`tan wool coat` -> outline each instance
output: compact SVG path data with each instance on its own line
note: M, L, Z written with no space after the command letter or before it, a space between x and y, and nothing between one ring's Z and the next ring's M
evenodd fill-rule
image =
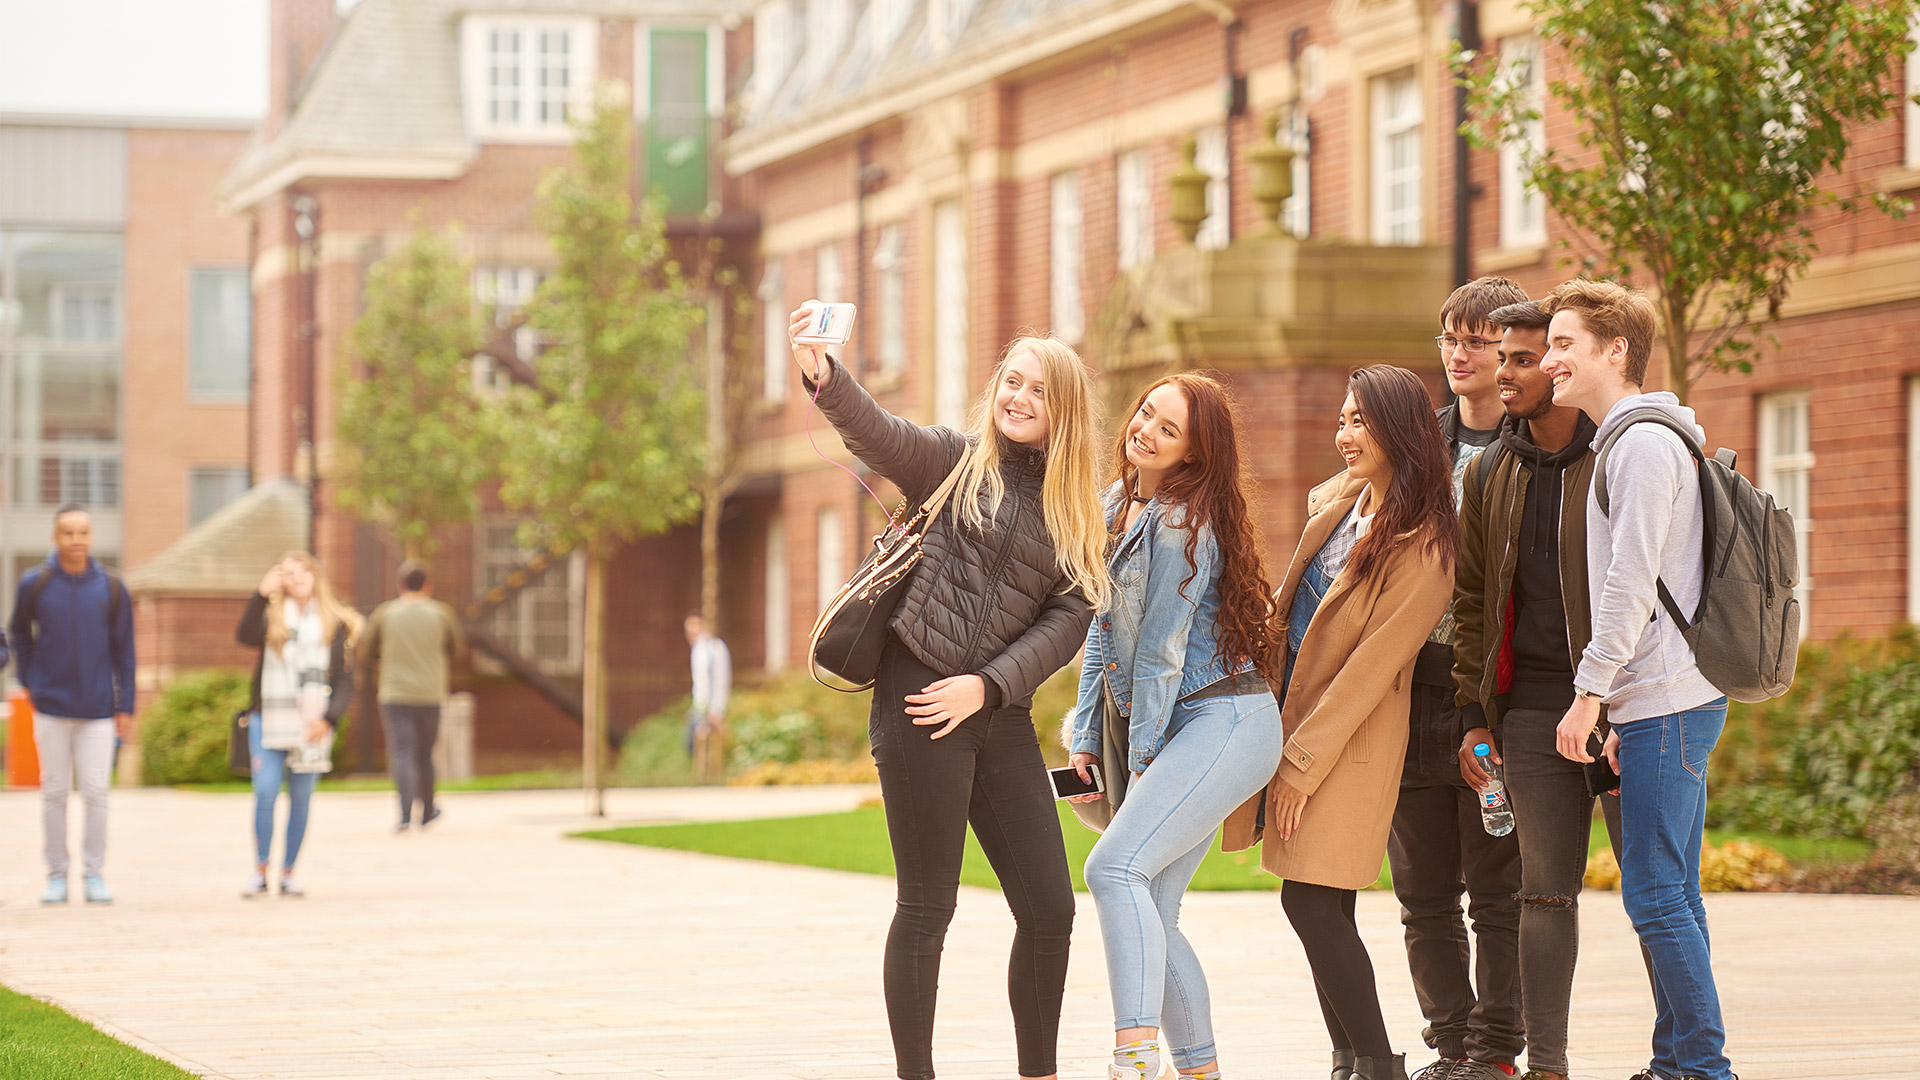
M1366 888L1377 880L1386 849L1408 741L1411 680L1416 655L1448 607L1454 576L1435 554L1409 534L1398 535L1382 570L1368 580L1356 580L1348 566L1335 577L1303 640L1281 716L1285 742L1281 763L1268 787L1235 810L1223 824L1223 848L1232 852L1262 842L1261 803L1266 802L1264 821L1273 821L1279 784L1288 784L1309 796L1293 839L1265 836L1261 866L1281 878L1340 888ZM1308 496L1309 520L1276 598L1287 612L1308 565L1359 497L1366 484L1343 473L1315 488Z

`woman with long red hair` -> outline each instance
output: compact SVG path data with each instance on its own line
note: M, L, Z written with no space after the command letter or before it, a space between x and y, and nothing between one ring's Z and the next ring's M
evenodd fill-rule
M1393 1055L1379 1004L1373 968L1355 922L1356 892L1377 880L1386 850L1408 740L1412 673L1419 649L1449 605L1459 547L1449 451L1421 379L1404 369L1379 364L1353 372L1333 440L1348 468L1309 493L1307 525L1276 599L1285 613L1282 758L1265 791L1233 812L1224 828L1223 847L1238 851L1264 839L1261 866L1283 879L1281 903L1305 949L1333 1046L1333 1076L1339 1080L1406 1080L1404 1055Z
M1223 386L1209 376L1183 373L1161 379L1139 396L1116 447L1117 475L1106 493L1112 595L1088 633L1077 705L1070 728L1071 761L1085 779L1110 745L1122 776L1106 776L1107 792L1075 800L1110 805L1112 814L1084 869L1099 913L1115 1012L1116 1046L1108 1077L1129 1080L1159 1076L1162 1039L1176 1069L1193 1078L1219 1077L1204 973L1177 923L1180 901L1226 813L1264 787L1281 758L1279 711L1268 680L1281 674L1271 590L1259 555L1260 540L1250 516L1235 404Z

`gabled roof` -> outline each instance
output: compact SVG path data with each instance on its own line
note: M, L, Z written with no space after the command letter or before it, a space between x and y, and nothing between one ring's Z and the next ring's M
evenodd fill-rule
M308 496L304 485L289 478L257 484L125 577L130 593L145 595L246 596L256 590L264 573L288 551L305 549L309 543Z
M775 86L767 86L757 71L746 90L751 99L745 125L726 141L727 169L738 175L884 118L904 113L937 98L1181 10L1193 0L945 0L966 9L965 17L944 31L952 40L942 41L933 26L934 10L929 0L905 0L915 7L892 42L880 42L875 34L876 0L847 0L860 5L840 54L827 69L810 68L803 54ZM1195 14L1215 11L1213 7L1191 7Z
M242 209L306 176L442 179L460 175L477 155L478 145L467 131L463 110L459 25L464 15L568 15L645 20L650 18L711 21L749 9L742 0L365 0L344 17L298 92L290 116L271 139L256 134L219 186L223 203Z

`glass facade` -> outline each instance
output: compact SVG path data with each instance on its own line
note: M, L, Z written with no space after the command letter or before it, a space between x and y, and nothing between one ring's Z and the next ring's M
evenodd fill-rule
M10 569L19 570L43 560L49 549L52 511L68 501L85 505L94 515L95 554L108 564L117 562L121 498L124 301L123 239L119 232L0 229L0 480L0 548Z

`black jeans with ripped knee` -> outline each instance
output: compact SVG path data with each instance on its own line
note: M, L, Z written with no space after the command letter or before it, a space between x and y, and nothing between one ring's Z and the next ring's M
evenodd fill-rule
M1559 755L1555 732L1563 712L1515 708L1505 713L1501 720L1502 756L1521 854L1520 968L1530 1069L1567 1075L1570 1001L1579 942L1578 897L1583 885L1591 833L1593 799L1586 790L1582 766ZM1620 844L1619 799L1605 794L1599 800L1617 858Z
M898 901L885 949L884 988L899 1077L903 1080L930 1080L935 1076L931 1046L940 963L947 929L954 914L967 829L970 824L996 874L1016 922L1007 978L1021 1076L1052 1076L1075 904L1058 815L1031 717L1031 699L974 714L941 739L931 739L935 727L914 725L905 713L905 698L944 676L921 663L895 638L883 653L870 715L870 734L896 866Z

